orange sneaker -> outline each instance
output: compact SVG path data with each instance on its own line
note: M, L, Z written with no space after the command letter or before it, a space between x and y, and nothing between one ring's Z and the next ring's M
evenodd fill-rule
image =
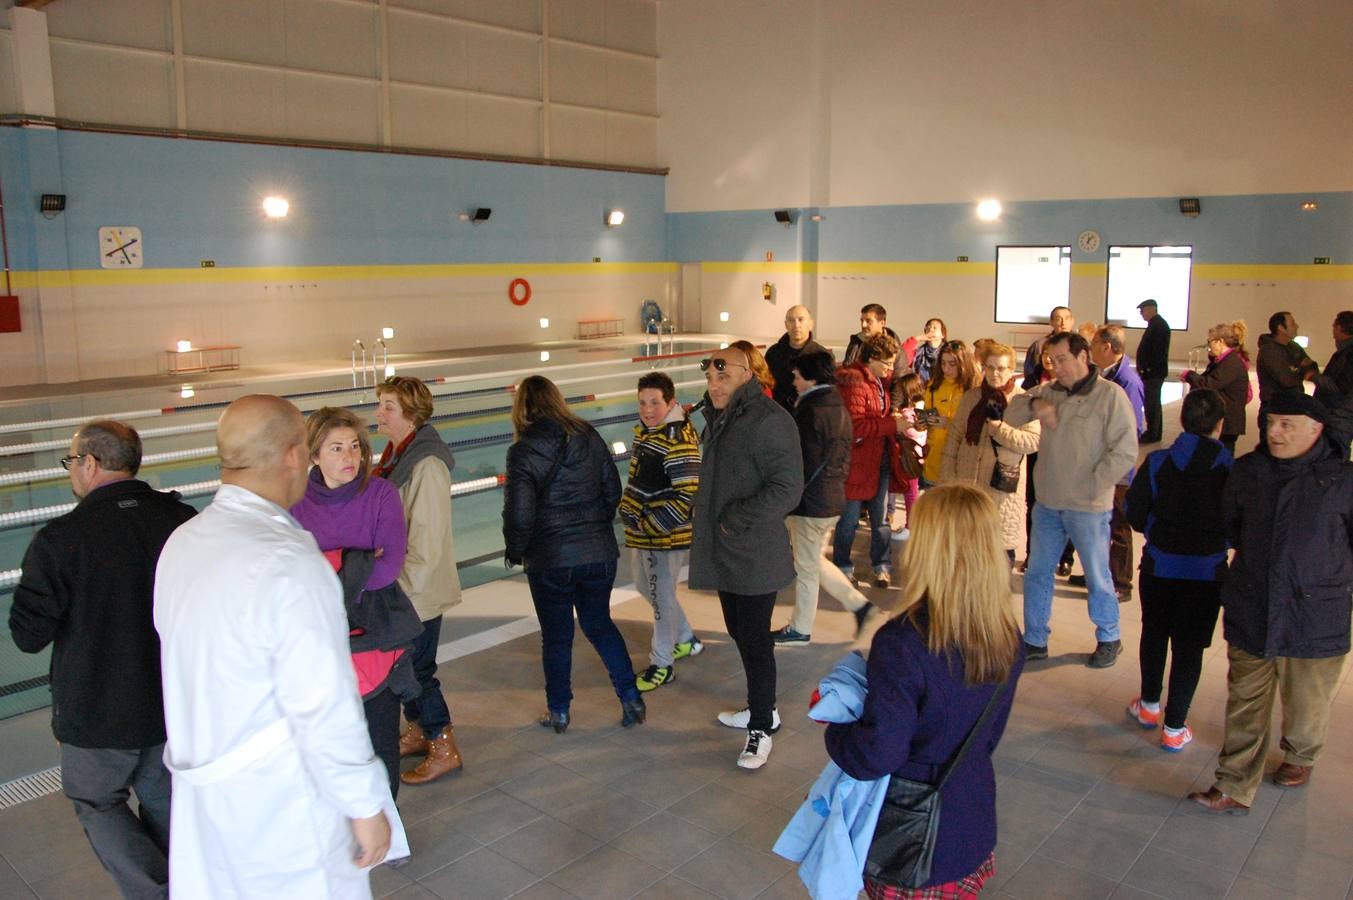
M1194 739L1190 729L1186 726L1178 732L1173 734L1166 730L1162 730L1161 743L1161 749L1167 752L1178 753Z
M1153 712L1143 708L1140 696L1134 698L1127 707L1127 713L1132 718L1144 729L1150 730L1156 728L1159 723L1161 714L1159 710Z

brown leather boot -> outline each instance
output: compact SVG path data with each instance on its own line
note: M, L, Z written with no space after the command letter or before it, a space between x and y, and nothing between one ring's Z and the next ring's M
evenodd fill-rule
M402 783L410 785L427 784L448 774L459 772L463 766L462 760L454 739L454 732L452 726L447 726L438 736L430 741L425 759L415 768L403 773L401 777Z
M417 754L425 754L428 749L429 743L419 723L410 723L400 736L399 745L399 755L401 759L405 757Z

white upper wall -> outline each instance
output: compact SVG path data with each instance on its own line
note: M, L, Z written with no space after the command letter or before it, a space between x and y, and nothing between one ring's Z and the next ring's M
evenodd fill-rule
M641 167L657 167L657 0L342 0L55 0L42 9L48 24L57 118L83 122L312 141L464 152ZM0 113L17 113L11 32L0 27Z
M660 160L669 167L668 208L671 212L779 207L960 202L990 194L1013 200L1353 190L1353 52L1353 2L1317 0L1295 6L1264 0L1157 4L1102 2L1087 3L883 0L665 0L659 9Z

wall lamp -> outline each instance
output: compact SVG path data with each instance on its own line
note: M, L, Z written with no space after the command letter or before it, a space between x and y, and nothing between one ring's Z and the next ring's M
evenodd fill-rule
M605 223L607 227L617 227L623 224L625 217L624 211L619 209L613 209L606 212Z
M789 210L775 210L773 214L776 222L788 227L792 226L793 222L793 216Z
M491 208L475 208L472 213L470 219L473 225L479 225L489 220L492 212Z
M1201 206L1199 198L1179 198L1179 209L1182 215L1190 217L1198 217L1201 212Z
M984 199L977 204L976 209L976 215L980 220L989 222L997 220L1001 216L1003 208L1001 203L995 199Z
M270 218L281 218L287 216L289 209L289 202L284 198L277 196L269 196L264 199L263 204L264 214Z

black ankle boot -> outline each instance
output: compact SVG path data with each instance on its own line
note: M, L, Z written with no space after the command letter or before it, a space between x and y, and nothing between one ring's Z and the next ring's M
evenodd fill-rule
M551 726L558 735L564 733L568 727L570 720L570 716L568 711L558 712L550 711L546 717L539 719L538 724L543 727L551 728Z
M644 701L641 697L631 701L622 701L622 718L620 723L623 727L628 728L637 724L644 724L646 717L646 706Z

